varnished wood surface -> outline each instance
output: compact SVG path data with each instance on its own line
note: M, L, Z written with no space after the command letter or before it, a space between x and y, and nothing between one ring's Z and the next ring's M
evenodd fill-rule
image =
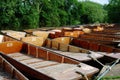
M47 61L39 59L38 58L37 61L38 62L32 63L34 62L32 61L37 59L35 58L31 57L33 59L31 60L30 58L25 60L23 59L25 58L22 58L23 60L21 60L21 57L24 56L22 57L26 56L29 57L26 55L23 56L23 55L16 57L13 56L23 54L21 53L16 53L12 54L9 54L7 55L14 59L21 62L22 63L27 66L32 68L33 69L37 70L39 72L49 76L53 78L58 80L61 79L65 80L68 79L66 80L77 79L81 79L82 77L81 75L76 73L76 71L80 71L80 72L85 74L88 75L93 74L97 71L99 70L95 68L82 63L78 64L82 66L80 68L78 67L74 64L60 63L52 61Z
M8 72L7 73L4 73L4 76L2 76L1 74L0 79L4 79L4 80L8 78L11 80L30 80L25 76L11 64L5 59L1 56L0 57L0 66L3 70L4 71ZM10 75L7 75L7 74L8 73Z

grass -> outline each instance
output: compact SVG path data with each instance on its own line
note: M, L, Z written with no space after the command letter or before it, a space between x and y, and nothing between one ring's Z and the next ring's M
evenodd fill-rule
M109 76L108 77L104 77L100 80L120 80L120 76Z

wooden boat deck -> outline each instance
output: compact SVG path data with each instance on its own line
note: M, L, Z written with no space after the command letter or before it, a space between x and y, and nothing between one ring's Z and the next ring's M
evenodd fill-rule
M10 77L12 76L6 72L5 73L1 67L0 70L0 80L18 80Z
M0 80L28 80L28 78L26 77L19 71L11 64L5 59L1 56L0 57Z
M80 53L76 52L78 53L74 52L67 52L53 49L45 47L43 47L44 49L57 53L55 54L60 54L68 57L71 58L75 59L79 61L87 61L92 60L90 57L89 58L87 53L82 53L78 52ZM94 58L98 58L96 59L101 58L105 55L103 55L98 52L99 53L95 52L92 52L92 50L90 55Z
M40 47L37 47L33 45L27 44L29 43L24 43L17 41L8 41L10 42L6 42L0 43L0 48L4 48L5 49L0 49L1 53L0 54L1 55L11 63L19 70L20 70L24 73L30 75L34 75L32 76L38 79L55 79L59 80L61 79L66 80L77 79L81 79L85 78L81 75L85 74L88 78L92 78L88 76L92 76L99 71L99 69L85 64L70 58L63 56L59 54L57 54L51 51L47 51L47 50ZM9 45L7 44L13 44L11 45L7 46ZM5 51L6 49L7 51L7 52ZM78 72L80 73L77 73Z
M61 80L67 80L65 79L69 80L76 79L81 79L82 77L83 76L75 72L77 71L87 75L91 75L91 73L93 73L99 70L97 69L82 63L78 64L82 67L77 67L75 64L61 63L56 62L52 61L47 61L42 59L31 57L33 56L29 56L21 53L14 53L12 54L7 54L8 56L18 61L27 66L32 68L33 69L37 70L39 72L49 76L55 79L59 80L63 79Z

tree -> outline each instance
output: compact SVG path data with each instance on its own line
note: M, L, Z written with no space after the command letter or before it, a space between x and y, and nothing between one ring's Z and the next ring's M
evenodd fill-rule
M120 23L120 0L109 0L109 4L107 6L108 16L109 20L108 21L112 23Z
M78 0L65 0L65 11L67 12L68 16L68 22L67 20L68 25L71 25L80 24L80 19L79 21L80 14L78 12Z
M12 1L14 0L10 1L12 0L1 0L0 3L0 21L1 19L0 25L0 29L14 29L20 26L20 24L17 18L15 18L15 11L17 0Z
M100 4L88 1L83 1L85 2L80 2L79 5L79 13L81 13L81 22L84 23L95 23L98 22L96 23L104 22L104 19L107 13L106 12L103 8L104 7Z
M43 27L48 26L50 27L51 26L59 26L60 24L59 18L59 14L58 11L59 13L58 8L58 4L61 2L58 0L42 0L42 6L43 4L42 10L40 14L40 26L45 26Z

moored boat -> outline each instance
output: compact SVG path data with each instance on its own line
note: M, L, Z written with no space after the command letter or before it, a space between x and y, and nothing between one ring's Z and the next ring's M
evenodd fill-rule
M3 80L8 80L6 79L15 80L30 80L25 76L11 64L4 58L1 56L0 57L0 79Z
M3 57L13 65L19 70L23 73L27 75L28 76L30 76L35 79L52 80L50 79L66 80L81 79L85 78L81 75L87 76L87 78L91 78L91 76L92 76L100 70L96 68L74 60L64 56L59 55L41 48L42 47L37 47L33 45L19 41L8 41L0 43L0 55Z

